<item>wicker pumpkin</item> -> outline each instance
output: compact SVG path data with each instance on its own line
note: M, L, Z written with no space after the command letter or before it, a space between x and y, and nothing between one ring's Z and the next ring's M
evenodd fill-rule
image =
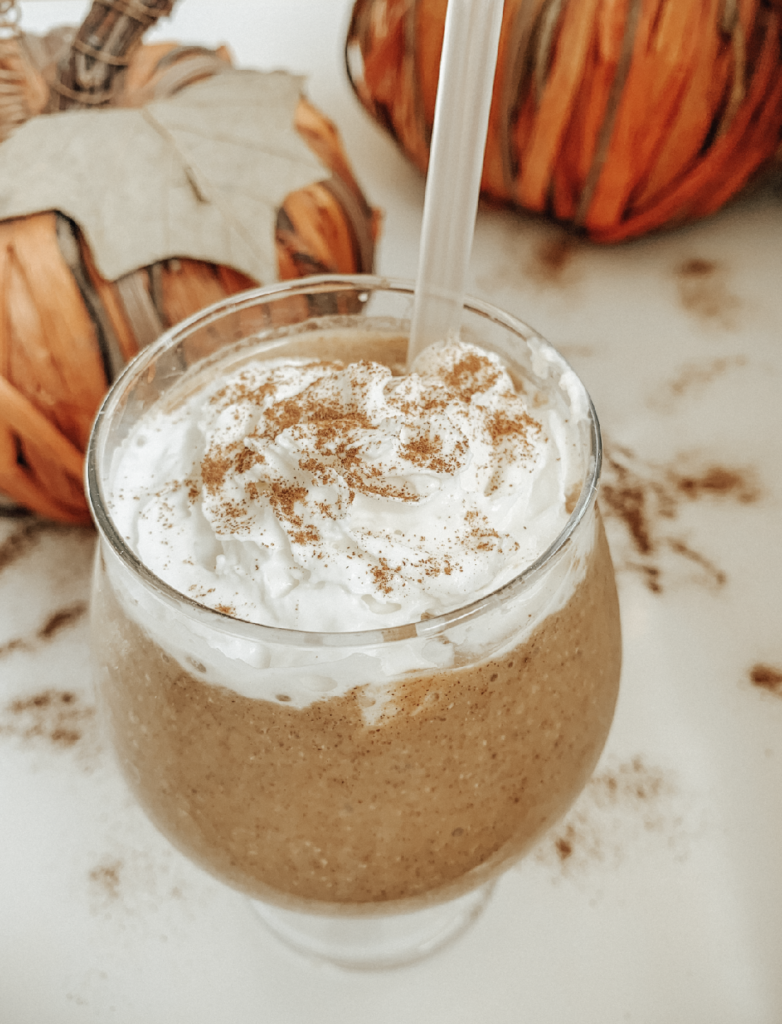
M232 268L188 259L169 259L111 282L102 278L76 225L58 213L48 212L0 222L0 490L32 511L60 521L89 522L89 515L82 487L83 455L94 416L111 380L128 359L163 330L207 305L257 283ZM319 272L363 272L371 270L379 216L367 204L353 176L334 125L303 99L296 110L295 128L332 173L330 178L290 194L277 214L276 245L279 278L287 279ZM100 103L133 107L171 94L197 80L226 68L226 52L163 44L135 47L112 93L100 92ZM31 70L29 57L51 58L58 47L11 39L0 50L0 77L18 84L16 105L7 112L0 134L43 109L63 108L63 94L78 95L69 85L57 89L53 99L41 68ZM72 37L59 42L73 47ZM22 45L26 61L19 60Z
M773 0L506 0L482 184L483 196L551 216L602 242L617 241L712 213L776 158L782 136L782 3ZM421 170L427 165L447 0L355 0L347 41L348 71L359 99Z

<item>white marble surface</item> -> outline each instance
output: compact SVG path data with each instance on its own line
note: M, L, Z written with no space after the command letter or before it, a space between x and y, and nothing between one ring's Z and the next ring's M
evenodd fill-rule
M651 509L646 538L604 500L622 602L626 661L616 721L599 772L563 826L502 880L486 914L463 940L421 965L381 974L355 974L311 965L276 945L244 902L173 852L132 804L99 735L90 691L86 607L93 534L27 520L0 519L0 1023L5 1024L147 1024L369 1022L592 1024L778 1024L782 1017L782 545L780 541L782 494L782 196L768 188L699 225L611 250L569 243L554 225L504 212L481 211L473 256L473 291L527 319L567 353L593 394L604 428L610 460L604 483ZM365 191L386 214L378 271L408 277L414 274L424 184L356 104L342 74L341 49L348 10L347 0L219 0L182 0L175 16L157 35L210 44L227 40L242 66L293 68L309 75L309 96L338 122ZM27 29L80 18L84 3L40 2L23 5Z

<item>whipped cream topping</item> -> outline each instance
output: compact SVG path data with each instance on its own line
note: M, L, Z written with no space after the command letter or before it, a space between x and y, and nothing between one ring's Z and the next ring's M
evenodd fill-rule
M178 591L214 609L251 622L315 631L350 631L396 625L443 613L495 590L540 556L568 521L568 497L581 480L580 453L561 411L546 403L532 409L497 356L465 342L436 345L423 351L408 376L396 376L381 363L278 358L249 361L229 376L197 391L171 409L154 410L127 438L114 469L109 505L119 530L148 568Z

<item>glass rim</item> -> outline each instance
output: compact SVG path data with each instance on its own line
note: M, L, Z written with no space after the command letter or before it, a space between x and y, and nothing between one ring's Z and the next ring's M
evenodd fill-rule
M384 291L414 296L414 282L376 275L324 274L252 288L214 303L173 326L130 360L104 397L92 427L85 459L85 483L88 503L98 532L122 563L170 605L185 606L221 633L290 646L314 645L363 647L416 637L431 637L481 614L485 610L516 594L538 576L566 545L595 501L602 467L602 439L597 413L585 385L562 354L524 321L483 300L466 296L463 307L527 341L535 339L553 353L560 368L573 372L586 400L589 425L590 460L577 502L565 525L542 553L513 578L491 592L433 617L395 626L349 631L314 631L268 625L238 618L213 609L178 591L151 571L127 544L115 526L104 495L99 464L105 445L105 436L115 414L119 411L129 386L140 378L157 356L197 330L258 303L304 292Z

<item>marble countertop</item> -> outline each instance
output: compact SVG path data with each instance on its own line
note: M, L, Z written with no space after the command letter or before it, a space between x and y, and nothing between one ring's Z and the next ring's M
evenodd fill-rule
M626 663L615 724L597 773L565 821L500 882L487 912L459 942L419 965L384 973L353 973L310 965L267 935L243 899L193 867L161 839L128 796L98 729L90 683L86 612L94 534L26 518L0 518L0 1020L5 1024L146 1024L368 1022L591 1024L778 1024L782 1016L782 407L782 195L771 187L746 197L706 222L615 248L597 248L542 220L483 208L476 228L471 290L530 322L564 352L587 383L601 417L607 454L601 499L619 579ZM376 268L387 275L414 277L424 183L358 106L343 76L341 58L348 0L288 0L261 5L239 0L184 0L156 36L213 45L227 41L241 67L290 68L308 75L308 95L339 125L359 180L386 218ZM25 29L81 20L84 2L24 3Z

